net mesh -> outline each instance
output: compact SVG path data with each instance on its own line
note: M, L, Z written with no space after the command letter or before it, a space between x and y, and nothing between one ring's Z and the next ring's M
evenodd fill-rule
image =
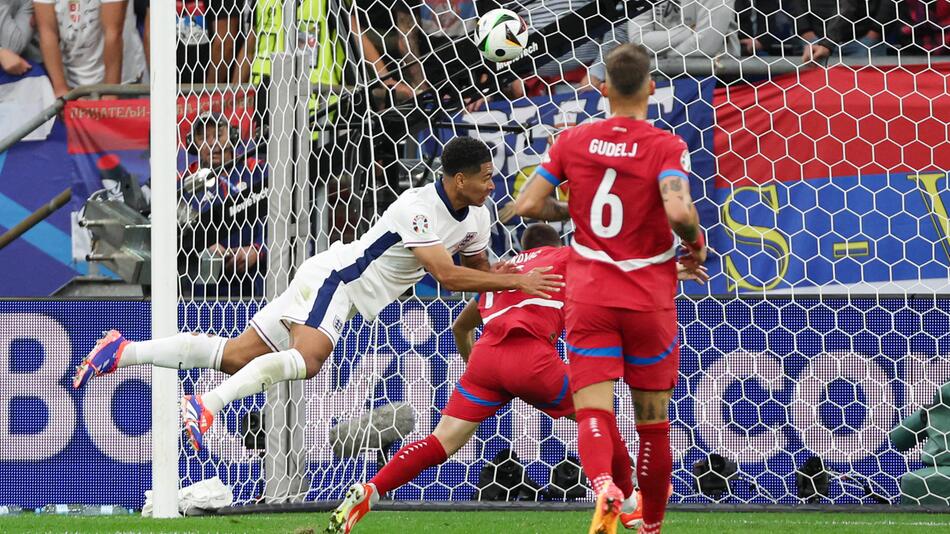
M493 220L492 259L512 256L525 223L513 215L511 203L560 129L605 116L606 103L594 86L603 79L602 54L620 41L643 42L655 57L657 88L650 101L649 120L682 136L691 148L692 192L713 249L709 285L684 284L678 302L682 363L671 411L675 502L831 503L946 502L950 486L944 470L950 407L948 344L946 181L948 137L947 65L937 59L946 49L932 9L884 9L848 18L799 11L796 2L702 1L674 2L540 0L505 3L528 22L530 39L524 58L499 66L482 60L471 38L482 2L210 0L179 2L180 158L180 327L235 337L259 308L282 292L301 263L337 240L349 242L365 231L400 193L436 179L442 145L454 135L478 136L492 147L497 187L490 204ZM369 478L397 447L430 434L463 368L449 328L463 301L428 278L370 323L354 318L317 378L275 388L227 406L206 438L207 450L197 454L181 442L182 486L216 475L235 489L235 504L339 499L351 483ZM551 484L554 468L577 451L575 423L551 419L518 400L481 425L474 439L444 465L427 471L392 496L407 500L476 499L492 482L507 490L514 486L494 464L513 452L525 469L513 475L532 499ZM205 392L226 378L215 370L181 372L182 393ZM618 419L633 458L637 442L629 393L618 388ZM384 408L399 414L407 404L413 424L403 429ZM802 52L814 54L817 64L797 61Z

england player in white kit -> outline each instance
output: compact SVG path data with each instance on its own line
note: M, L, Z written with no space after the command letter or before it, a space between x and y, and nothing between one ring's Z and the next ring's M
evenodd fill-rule
M78 367L73 386L78 389L93 376L109 373L119 368L142 363L178 369L213 368L234 375L216 388L202 395L186 396L181 403L184 427L194 448L201 449L204 433L210 428L215 414L231 401L261 392L279 382L316 376L340 337L345 324L358 311L368 322L422 278L427 270L447 289L458 291L492 291L515 289L545 297L563 286L559 275L545 274L549 267L522 274L490 272L486 251L491 237L489 212L483 205L493 189L491 154L483 142L462 136L447 143L442 154L443 177L435 183L404 192L359 240L346 244L335 242L329 249L304 262L286 291L255 314L247 330L235 339L186 333L161 339L130 343L117 330L107 332ZM462 266L455 265L451 257L459 252Z
M347 244L336 242L327 251L307 260L299 270L287 291L257 314L250 323L271 347L286 346L289 333L284 323L306 324L323 331L335 345L341 334L343 326L357 312L370 321L385 307L422 279L425 273L423 265L413 252L415 248L443 245L450 255L457 253L464 257L479 256L487 250L490 237L490 216L485 206L471 206L458 210L452 208L442 181L437 182L405 192L386 210L377 223L357 241Z

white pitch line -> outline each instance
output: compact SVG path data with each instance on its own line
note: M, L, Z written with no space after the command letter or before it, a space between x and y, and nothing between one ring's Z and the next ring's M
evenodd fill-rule
M727 521L728 523L746 525L790 525L813 526L897 526L942 527L950 526L950 522L916 521L912 522L884 521L838 521L834 520L826 521L801 521L779 520L774 521L764 520L751 520L733 519ZM705 521L697 519L696 521L688 521L685 523L699 523ZM670 522L673 523L678 523L682 520L678 518Z

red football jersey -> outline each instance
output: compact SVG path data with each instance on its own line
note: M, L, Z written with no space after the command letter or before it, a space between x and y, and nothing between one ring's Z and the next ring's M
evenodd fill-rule
M532 296L517 290L499 291L482 293L479 302L479 310L484 326L480 342L491 344L501 342L512 331L521 330L533 336L553 343L560 335L564 327L564 291L553 293L550 299ZM572 250L567 247L540 247L519 253L512 261L525 273L535 268L550 266L553 268L547 274L565 274L565 269Z
M567 300L644 311L673 308L676 289L676 278L674 237L663 206L658 180L672 173L687 178L689 169L689 154L687 146L678 136L654 127L647 122L626 117L613 117L606 120L579 125L560 133L537 173L554 184L566 183L569 189L569 210L575 226L571 257L567 271Z

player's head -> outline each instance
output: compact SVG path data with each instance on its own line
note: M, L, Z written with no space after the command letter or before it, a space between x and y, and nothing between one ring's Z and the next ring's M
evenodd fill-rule
M216 167L229 162L233 160L235 147L232 139L231 126L225 116L211 112L197 117L192 125L191 142L191 150L198 155L199 165L203 167Z
M561 239L559 234L555 228L545 223L535 223L528 226L523 233L521 239L522 251L545 246L558 247L562 245Z
M602 90L603 94L613 102L627 101L634 102L646 101L655 89L655 85L650 76L650 55L642 45L626 43L616 47L606 56L606 80Z
M463 202L466 206L471 205L481 206L494 189L492 155L486 144L476 139L469 137L457 137L446 143L441 157L444 176L447 188L451 185L458 199Z

